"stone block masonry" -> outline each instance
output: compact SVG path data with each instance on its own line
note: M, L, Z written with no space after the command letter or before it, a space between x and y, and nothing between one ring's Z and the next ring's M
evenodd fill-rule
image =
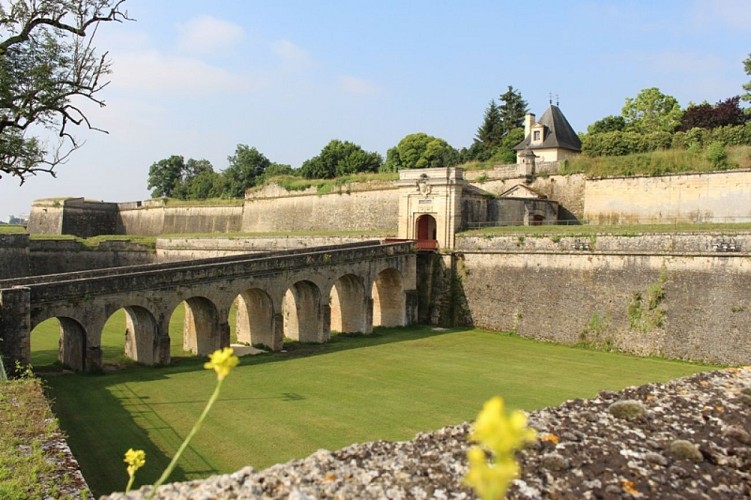
M456 266L472 325L499 331L512 331L527 337L569 344L582 343L604 348L613 348L634 354L662 356L677 359L736 365L751 364L751 262L747 255L677 254L670 255L587 253L534 254L519 252L465 252L455 255L459 262Z

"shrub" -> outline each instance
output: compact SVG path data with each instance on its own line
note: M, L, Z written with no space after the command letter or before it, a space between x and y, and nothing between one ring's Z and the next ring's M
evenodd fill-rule
M705 152L705 156L710 162L714 168L723 170L729 168L728 156L722 143L716 141L708 145Z

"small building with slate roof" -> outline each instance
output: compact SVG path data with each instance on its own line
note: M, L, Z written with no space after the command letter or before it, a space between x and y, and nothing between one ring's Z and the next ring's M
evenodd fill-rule
M535 115L531 113L527 114L524 121L525 139L513 148L517 153L517 164L523 163L524 153L530 151L536 156L538 162L554 162L577 155L581 152L581 142L578 136L557 105L551 104L542 116L539 121L535 121Z

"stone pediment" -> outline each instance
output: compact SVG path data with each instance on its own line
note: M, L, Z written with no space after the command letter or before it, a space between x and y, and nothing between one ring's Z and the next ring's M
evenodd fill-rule
M498 195L501 198L516 198L539 199L548 199L544 194L540 193L529 187L522 184L519 184Z

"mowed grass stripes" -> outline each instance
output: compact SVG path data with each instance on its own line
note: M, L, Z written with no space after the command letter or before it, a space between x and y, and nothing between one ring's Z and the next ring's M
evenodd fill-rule
M473 419L486 399L496 394L504 396L510 407L530 410L560 403L570 398L590 398L603 389L617 390L626 386L666 380L713 368L709 366L578 349L475 329L432 330L429 326L380 330L371 336L336 336L330 343L319 345L291 344L286 352L244 358L224 383L222 395L170 480L183 480L230 472L247 465L261 468L310 454L320 448L337 449L353 443L380 439L405 441L418 433ZM204 359L180 358L171 367L131 367L98 376L72 375L47 377L56 413L95 495L123 489L127 479L122 457L129 447L145 449L148 464L138 474L137 483L151 483L157 478L201 412L215 384L214 372L202 369Z

